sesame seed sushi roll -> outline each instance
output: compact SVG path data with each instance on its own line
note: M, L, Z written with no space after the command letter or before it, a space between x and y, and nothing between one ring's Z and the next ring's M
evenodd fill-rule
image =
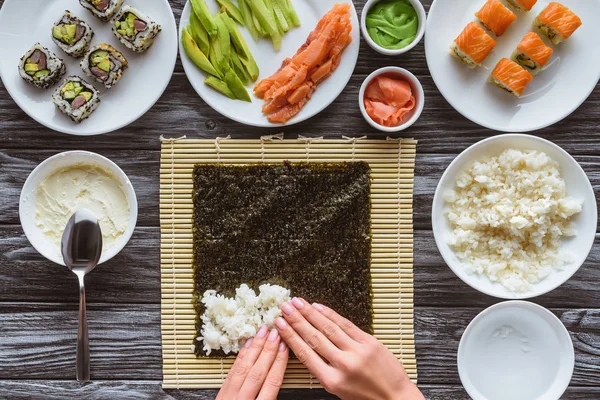
M161 26L155 22L138 10L129 6L124 6L114 19L112 30L115 35L123 45L132 50L139 53L143 52L152 46L156 37L161 30Z
M100 99L98 91L89 83L77 76L70 76L64 80L63 84L56 90L52 97L53 102L59 110L65 114L73 121L77 123L81 122L90 116L100 104Z
M519 44L516 51L512 54L512 60L516 62L533 75L538 74L550 59L553 53L553 49L545 44L538 34L532 32L528 32Z
M118 11L121 7L124 0L79 0L80 4L98 18L103 21L109 21Z
M518 64L515 62L504 57L497 65L490 76L489 81L496 86L518 97L521 97L527 87L534 78L531 74Z
M534 7L538 0L507 0L509 4L516 8L518 10L522 12L527 12L531 10Z
M510 10L499 0L488 0L480 10L475 15L484 27L494 32L496 36L501 36L512 23L516 20L517 16Z
M541 33L548 37L554 44L558 44L568 39L582 24L581 19L567 7L557 2L551 2L538 16L534 22L534 27L538 29Z
M450 47L452 55L460 60L470 68L472 69L480 65L486 59L489 54L496 46L496 41L478 24L474 22L470 22L465 28Z
M89 48L94 35L92 28L84 21L76 17L67 10L61 18L52 28L52 38L56 45L69 55L77 58L81 57L86 53Z
M63 61L51 51L37 43L30 49L25 54L21 59L18 67L20 75L25 81L39 88L46 89L59 81L66 72L66 67Z
M124 55L111 46L105 43L100 44L92 47L85 56L81 62L81 67L86 74L91 78L102 84L108 89L112 88L121 78L124 72L128 67L128 63Z

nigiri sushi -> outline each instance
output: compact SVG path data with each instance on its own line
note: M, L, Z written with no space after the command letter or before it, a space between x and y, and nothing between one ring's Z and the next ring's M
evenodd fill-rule
M534 25L539 31L550 39L554 44L558 44L568 39L582 24L581 19L567 7L557 2L551 2L538 16L534 21Z
M507 0L509 4L510 4L520 11L529 11L534 7L538 0Z
M545 44L538 34L532 32L527 33L518 46L516 51L512 54L512 60L516 62L533 75L535 75L540 72L543 67L547 64L553 53L553 49Z
M480 65L494 48L496 45L496 41L478 24L471 21L454 41L450 48L451 50L451 54L460 60L472 69Z
M515 96L520 97L524 92L529 83L534 79L532 75L515 62L504 57L497 65L490 76L489 81L496 86L507 91Z
M516 20L517 16L511 11L499 0L488 0L480 10L475 15L479 20L483 26L492 31L498 36L501 36L512 23Z

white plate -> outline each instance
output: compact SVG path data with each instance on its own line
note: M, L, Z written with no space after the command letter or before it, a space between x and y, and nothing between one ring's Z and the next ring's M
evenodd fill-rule
M99 264L103 263L111 259L123 249L130 239L135 229L138 213L138 206L135 191L127 175L112 161L98 154L84 151L70 151L55 155L45 160L34 169L27 179L21 192L19 206L19 216L24 233L34 248L47 259L61 265L65 265L63 259L60 248L49 241L35 222L35 212L38 186L50 175L56 170L82 163L96 165L109 171L119 180L124 189L129 206L130 213L126 232L121 236L114 246L103 251Z
M0 11L0 75L7 90L18 105L31 117L43 125L60 132L83 136L100 134L114 131L130 124L146 113L162 95L172 76L177 57L177 31L174 16L167 0L128 0L127 4L137 8L163 27L151 49L139 55L125 48L112 33L110 23L103 23L82 7L77 0L6 0ZM88 119L79 124L74 123L54 106L51 97L58 84L46 90L40 89L27 83L18 75L18 61L38 41L66 62L67 69L65 77L76 74L92 84L101 92L101 104ZM104 42L110 44L123 53L129 63L129 68L116 86L109 90L104 89L100 84L87 77L80 67L80 60L67 55L52 41L51 32L52 26L63 14L67 10L90 24L95 33L92 45Z
M265 78L270 76L279 69L283 60L287 57L291 57L306 40L310 32L314 30L318 22L330 10L336 2L319 0L291 0L301 21L301 26L290 30L283 38L282 48L279 52L275 51L270 40L262 38L256 42L245 27L240 29L260 69L260 75L256 83ZM262 127L274 127L283 125L270 123L261 111L264 101L254 96L252 92L253 84L247 87L252 99L252 103L232 100L210 88L203 83L207 75L194 65L185 52L180 41L180 52L183 66L192 85L202 99L219 113L235 121L248 125ZM343 91L351 77L357 62L360 45L360 28L356 11L351 0L341 0L337 2L351 4L352 34L352 43L345 49L338 69L318 87L311 99L301 111L301 112L284 125L292 125L303 121L314 116L330 105L339 95ZM179 34L189 23L191 5L188 0L183 11L179 26ZM216 0L205 0L212 12L218 12Z
M450 55L449 46L467 24L475 19L474 14L484 4L485 0L434 0L429 13L425 44L427 62L432 76L440 92L455 109L471 121L488 128L508 132L527 132L547 127L567 117L585 101L594 89L600 78L600 42L597 38L596 28L600 20L600 0L560 0L583 20L583 25L565 42L557 46L552 46L555 52L546 69L539 73L527 89L523 97L519 99L489 84L487 79L500 58L510 58L522 38L532 27L532 22L551 0L540 0L530 13L519 13L518 18L497 41L497 46L483 64L483 68L471 70Z
M459 278L473 288L491 296L507 299L523 299L538 296L553 290L571 278L586 260L594 243L598 217L596 200L592 186L586 174L574 158L554 143L534 136L519 134L510 135L506 134L486 139L470 147L458 156L445 171L437 187L433 200L432 217L433 232L437 246L446 263ZM530 291L519 293L511 292L499 283L493 283L487 276L467 273L462 263L456 256L448 244L452 229L445 215L445 207L444 192L454 189L457 175L465 168L484 157L498 155L508 148L542 151L559 164L562 177L566 183L568 195L584 202L582 212L573 218L577 235L563 240L562 249L574 256L573 262L560 270L555 270L544 280L535 284Z
M574 370L574 348L568 332L559 319L549 311L535 304L522 301L509 301L494 305L481 313L471 322L465 331L460 342L458 352L458 368L461 381L467 392L474 400L558 400L568 387Z

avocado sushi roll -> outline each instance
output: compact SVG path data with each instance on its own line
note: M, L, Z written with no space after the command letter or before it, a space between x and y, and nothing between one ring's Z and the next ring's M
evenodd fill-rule
M100 104L100 99L98 91L89 83L77 76L70 76L64 80L63 84L57 89L52 98L53 102L59 110L68 116L73 121L77 123L81 122L90 116Z
M128 67L128 63L124 55L111 46L105 43L100 44L92 47L84 57L81 63L81 67L86 74L91 78L104 85L108 89L114 86L121 78L124 72Z
M94 33L91 27L84 21L74 16L70 11L66 10L64 14L58 22L52 27L52 39L64 52L73 57L80 58L86 53L90 46Z
M112 31L123 45L132 50L139 53L143 52L152 46L156 37L161 30L161 26L153 21L139 10L129 6L124 6L114 19L112 23Z
M118 11L122 5L124 0L79 0L80 4L85 8L89 10L92 14L101 20L106 22L110 20Z
M45 89L57 83L66 72L66 67L63 61L53 53L38 42L20 59L19 68L20 76L29 83L40 88Z

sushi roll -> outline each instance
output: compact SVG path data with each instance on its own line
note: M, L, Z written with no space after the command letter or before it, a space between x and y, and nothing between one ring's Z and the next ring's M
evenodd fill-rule
M518 46L516 51L512 54L512 60L516 62L533 75L535 75L540 72L543 67L548 63L553 53L553 49L545 44L538 34L532 32L527 33Z
M523 12L527 12L531 10L534 7L538 0L507 0L507 2L519 11Z
M81 62L81 67L86 74L91 78L104 85L108 89L114 86L120 79L125 71L128 67L128 63L124 55L111 46L105 43L100 44L92 47L85 56Z
M42 89L46 89L59 81L66 72L66 67L63 61L52 52L37 42L20 60L19 67L20 76L29 83Z
M582 21L578 16L565 6L556 2L551 2L538 16L534 22L534 27L538 29L541 33L548 37L554 44L558 44L566 40L582 25Z
M118 11L121 7L124 0L79 0L80 4L98 18L103 21L109 21Z
M534 79L532 75L515 62L504 57L497 65L490 76L489 82L498 87L518 97L521 97L530 82Z
M97 90L89 83L77 76L70 76L64 80L63 84L58 88L52 97L53 102L59 110L65 114L73 121L77 123L81 122L90 116L100 104L101 101Z
M64 52L73 57L79 58L86 53L90 46L94 33L91 27L84 21L72 15L70 11L66 10L64 14L58 22L52 27L52 38L56 45L61 48Z
M152 46L156 37L161 30L161 26L153 21L143 13L132 7L128 6L124 6L114 19L112 23L113 24L112 31L121 43L128 48L139 53L143 52Z
M465 28L450 47L452 55L460 60L470 68L472 69L480 65L486 58L496 45L496 41L478 24L474 22L470 22Z
M475 15L484 27L494 32L496 36L501 36L512 23L516 20L517 16L511 11L499 0L488 0L480 10Z

